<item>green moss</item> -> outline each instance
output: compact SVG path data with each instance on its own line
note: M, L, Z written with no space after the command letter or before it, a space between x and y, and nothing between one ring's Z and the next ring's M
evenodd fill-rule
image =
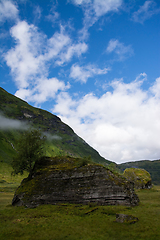
M56 158L43 157L40 161L35 164L34 173L37 176L31 179L29 177L23 180L21 184L17 190L16 193L17 194L25 193L25 199L32 195L35 192L40 192L42 189L41 183L43 179L55 171L55 172L64 171L68 173L72 174L74 168L75 169L81 169L81 171L85 171L87 170L82 167L77 167L77 165L79 165L83 159L77 158L72 158L68 156L69 157L54 157Z
M120 186L128 184L127 183L125 178L119 174L118 173L114 173L109 170L108 171L108 176L109 180L113 182L117 185Z
M59 156L55 157L45 157L41 159L40 160L40 161L36 163L35 168L35 172L46 171L51 171L70 170L76 168L80 168L84 166L89 165L91 162L87 160L84 158L75 158L68 156ZM95 165L94 163L91 164Z
M145 188L145 185L149 182L151 182L151 177L149 173L145 170L144 169L132 168L126 168L123 174L124 178L125 177L130 181L134 182L136 188Z
M29 179L27 178L25 179L24 179L20 186L18 188L16 192L16 194L25 193L26 195L27 196L32 194L34 187L35 189L38 181L37 177L36 179L27 180Z
M126 178L121 175L117 173L114 173L106 167L102 166L104 165L94 163L92 162L87 158L74 158L69 156L63 157L65 156L61 157L47 158L42 159L40 163L36 166L36 172L39 173L48 175L49 174L52 172L65 171L69 172L69 170L72 174L72 170L75 169L76 169L76 171L84 173L84 174L88 171L96 171L96 168L94 167L98 167L103 168L107 171L108 175L107 180L109 180L113 182L117 185L122 186L120 185L124 185L127 183ZM98 172L99 170L99 168L97 168Z
M68 156L64 157L53 157L55 158L44 157L36 163L33 171L33 175L24 180L21 185L16 192L17 195L25 193L23 198L24 202L30 201L31 197L38 194L38 195L45 194L50 194L53 188L57 190L54 191L64 191L66 184L66 180L61 182L59 186L59 177L67 175L68 179L75 174L79 174L83 176L91 176L97 174L98 178L103 180L102 181L106 180L118 186L123 187L127 192L128 187L128 183L126 179L117 173L116 174L111 171L105 167L99 164L91 163L85 159L78 158L74 158ZM79 184L75 182L74 185L75 189L79 189L79 191L83 190L83 186L79 186ZM88 181L87 185L84 185L85 190L89 190L93 187ZM56 173L56 177L51 177ZM48 181L49 178L52 181ZM129 191L130 194L130 190Z

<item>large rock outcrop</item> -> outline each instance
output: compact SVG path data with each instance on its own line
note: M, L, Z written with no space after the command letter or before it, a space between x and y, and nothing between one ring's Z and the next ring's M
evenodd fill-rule
M66 203L64 202L73 203L78 203L87 204L91 202L94 202L101 205L130 205L134 206L138 204L139 200L135 193L133 184L128 181L120 175L114 173L101 165L96 164L92 163L88 164L86 160L82 159L79 159L68 157L57 158L44 158L35 165L33 172L28 178L23 180L16 192L12 202L13 206L20 206L24 205L28 207L35 207L41 204L49 204Z

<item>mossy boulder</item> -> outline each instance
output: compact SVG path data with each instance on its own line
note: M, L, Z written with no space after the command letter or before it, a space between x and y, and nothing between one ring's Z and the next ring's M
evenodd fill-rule
M127 178L129 181L133 182L136 189L148 189L152 187L152 183L150 174L146 170L138 168L126 168L123 174L123 176Z
M115 205L117 204L133 206L138 204L139 200L135 193L133 184L128 181L123 177L119 175L114 173L105 167L101 165L89 162L86 158L84 162L84 160L76 158L66 157L46 158L46 157L40 161L36 163L32 174L28 178L23 180L16 192L12 202L13 206L19 206L24 205L28 207L35 207L41 204L45 204L70 203L79 203L84 204L95 203L101 205Z
M140 220L136 217L131 215L121 214L116 214L116 222L129 224L133 224L139 221Z

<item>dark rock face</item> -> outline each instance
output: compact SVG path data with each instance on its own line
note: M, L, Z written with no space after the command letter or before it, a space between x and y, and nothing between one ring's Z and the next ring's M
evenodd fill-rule
M84 166L79 166L78 161L80 160L67 157L69 158L60 158L62 159L54 158L47 158L43 159L40 163L36 164L34 170L33 174L29 178L22 181L21 186L17 190L13 199L12 204L15 206L19 206L24 205L28 207L35 207L41 204L47 204L66 203L64 202L72 203L76 203L87 204L91 202L94 202L100 205L118 205L116 204L125 205L138 205L139 200L137 196L134 192L134 185L122 177L111 172L111 171L100 165L94 164L88 164Z

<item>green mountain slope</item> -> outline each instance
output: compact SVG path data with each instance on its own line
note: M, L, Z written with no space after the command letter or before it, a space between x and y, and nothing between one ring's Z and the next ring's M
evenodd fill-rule
M123 171L127 168L140 168L144 169L150 173L152 181L154 184L158 184L159 186L160 182L160 160L148 161L150 160L142 160L144 161L139 161L129 162L117 165L118 168Z
M10 162L16 151L16 146L20 133L30 126L41 129L47 135L46 154L48 156L64 155L68 155L76 157L86 157L91 156L92 160L98 163L107 164L112 163L102 157L101 157L97 151L91 147L81 138L67 125L62 122L60 118L44 110L37 108L33 107L26 102L12 95L7 92L2 88L0 88L0 161L3 162L10 163Z

